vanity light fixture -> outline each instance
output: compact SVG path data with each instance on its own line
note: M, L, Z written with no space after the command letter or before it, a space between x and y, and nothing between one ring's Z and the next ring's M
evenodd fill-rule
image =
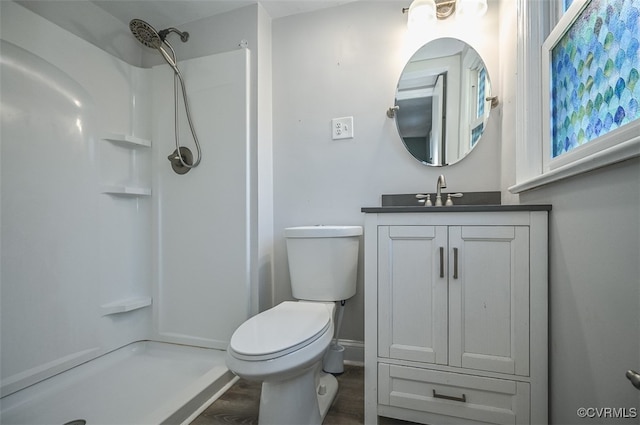
M414 0L408 8L403 8L402 11L408 14L408 26L410 30L435 20L443 20L451 16L456 12L456 15L465 16L472 16L479 17L485 14L487 10L487 0Z

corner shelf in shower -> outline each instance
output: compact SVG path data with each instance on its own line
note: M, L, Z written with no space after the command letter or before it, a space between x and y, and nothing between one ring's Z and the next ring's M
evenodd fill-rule
M151 196L151 188L147 187L134 186L120 185L106 185L102 187L102 193L119 196Z
M102 313L103 316L122 313L137 310L146 307L150 306L152 303L152 297L136 297L134 298L129 298L110 303L105 304L101 305Z
M151 147L151 141L146 139L139 138L135 136L125 134L109 133L102 138L105 140L116 143L131 147Z

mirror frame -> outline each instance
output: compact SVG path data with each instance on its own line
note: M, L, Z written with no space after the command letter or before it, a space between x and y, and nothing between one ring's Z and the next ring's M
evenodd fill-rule
M441 37L427 42L416 51L405 65L397 83L394 104L393 113L398 133L407 151L417 160L426 165L440 167L454 164L465 158L478 144L486 127L492 106L491 83L485 62L477 51L467 43L459 39L450 37ZM446 125L435 127L432 121L442 121ZM457 105L449 99L458 99ZM461 87L468 87L467 92ZM434 161L433 155L439 156Z

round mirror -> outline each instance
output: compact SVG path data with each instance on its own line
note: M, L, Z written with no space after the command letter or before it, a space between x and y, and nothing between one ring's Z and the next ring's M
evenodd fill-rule
M439 166L451 165L461 160L475 147L480 139L487 122L491 108L491 87L488 74L482 58L471 46L460 40L452 38L441 38L429 42L423 46L414 54L405 67L398 82L395 103L395 118L399 134L407 150L417 159L426 165Z

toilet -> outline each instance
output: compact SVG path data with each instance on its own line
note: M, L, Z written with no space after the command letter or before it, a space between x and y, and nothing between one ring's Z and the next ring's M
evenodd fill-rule
M357 273L359 241L362 231L361 226L307 226L286 228L285 234L293 298L299 301L286 301L252 317L238 327L232 336L227 350L226 361L227 367L237 375L247 380L262 381L259 417L259 424L288 425L321 424L338 390L338 382L334 376L322 371L322 361L334 335L334 324L335 302L345 300L355 295Z

